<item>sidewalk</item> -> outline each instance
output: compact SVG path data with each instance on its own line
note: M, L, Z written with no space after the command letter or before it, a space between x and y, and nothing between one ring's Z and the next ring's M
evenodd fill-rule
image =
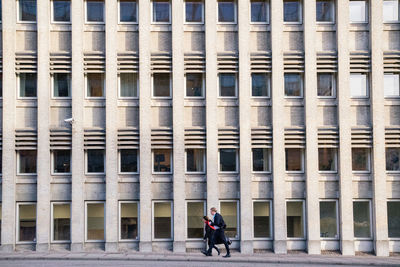
M277 263L300 264L319 264L342 265L385 266L400 266L400 255L388 257L365 256L359 256L323 255L309 255L305 253L280 255L269 253L247 255L238 253L233 253L231 258L223 258L220 256L207 257L199 253L144 253L136 252L122 253L94 252L86 252L80 253L56 251L44 252L0 252L0 262L6 260L12 261L13 260L89 260L114 261L112 260L125 261L176 261L199 262L209 262L210 260L218 262L247 263Z

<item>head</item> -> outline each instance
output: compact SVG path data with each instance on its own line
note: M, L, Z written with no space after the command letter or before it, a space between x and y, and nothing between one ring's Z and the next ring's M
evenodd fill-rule
M210 221L209 217L207 216L203 216L203 220L205 223L209 221Z
M213 216L217 213L217 209L214 207L213 206L210 210L210 212Z

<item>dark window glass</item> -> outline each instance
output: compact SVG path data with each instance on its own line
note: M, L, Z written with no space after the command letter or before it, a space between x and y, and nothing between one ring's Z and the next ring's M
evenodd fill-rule
M137 151L136 149L124 149L120 151L121 164L120 169L121 172L134 173L138 172Z
M120 21L123 22L137 22L137 8L136 1L120 1Z
M267 22L267 7L266 9L267 4L266 1L251 1L251 22Z
M55 241L66 240L70 240L70 225L71 221L70 212L70 204L53 204L53 238Z
M218 22L225 22L230 23L235 22L235 4L234 2L226 1L219 1L218 4Z
M36 0L19 0L19 20L21 21L32 22L36 21Z
M388 234L389 238L400 238L400 202L398 201L391 201L387 202L388 222Z
M21 73L20 76L20 97L36 97L37 91L37 74L35 73Z
M192 23L198 22L202 22L203 20L203 3L201 2L186 2L185 4L185 8L186 22L194 22Z
M172 238L171 228L172 224L172 214L171 203L169 202L157 202L159 203L154 203L154 238L159 239L167 239Z
M54 164L54 173L70 173L71 169L70 170L71 152L70 150L55 150L54 152L53 150Z
M287 0L285 1L284 2L284 21L287 22L300 22L300 3L299 1Z
M102 203L89 203L88 202L87 207L87 240L104 240L104 204Z
M234 74L221 74L219 75L220 87L220 97L236 97L236 75Z
M170 5L169 1L153 1L153 22L157 22L168 23L170 22Z
M36 204L25 204L23 205L19 205L19 240L17 241L36 241Z
M303 171L303 150L299 148L287 148L285 149L286 159L286 171Z
M53 3L53 21L58 22L69 22L70 20L70 1L66 1L54 0Z
M256 172L269 172L270 170L270 149L266 148L254 148L253 150L252 148L253 162L253 171Z
M400 148L386 148L386 170L389 171L400 171Z
M153 151L154 161L153 171L156 172L164 172L168 173L171 172L171 150L167 149L159 149Z
M87 1L87 21L90 22L104 22L104 2L102 1Z
M2 97L2 73L0 73L0 97ZM1 13L1 9L0 11Z
M369 158L369 149L367 148L353 148L352 151L352 170L355 171L369 171L370 169L369 163L370 165Z
M138 204L136 203L121 203L121 230L121 239L137 239L138 237Z
M37 151L35 150L21 150L18 152L19 156L19 173L22 174L34 174L36 173Z
M104 150L98 149L89 149L91 150L87 150L87 172L90 173L103 173L104 171Z
M89 73L91 74L87 74L87 96L90 97L103 97L104 95L104 74L102 73Z
M270 230L270 203L268 202L254 202L253 206L254 226L254 237L257 238L267 238L271 237Z
M319 159L318 157L319 163L319 171L336 171L336 149L332 148L320 148L318 149L319 155Z
M186 164L187 170L187 172L204 172L204 157L205 153L204 149L187 149L186 152L187 160Z
M371 237L370 220L370 205L368 201L356 201L354 202L353 203L353 209L354 231L354 237L359 238L367 238Z
M186 96L189 97L203 97L203 75L200 73L189 73L187 74L186 75Z
M236 149L220 149L219 153L220 159L220 171L223 172L236 172L237 170L236 153L237 153Z
M287 237L290 238L303 238L304 236L304 226L303 207L303 203L299 201L292 201L286 203L287 207Z
M221 214L223 215L223 218L227 226L225 230L225 235L230 238L238 238L238 216L239 218L238 211L238 202L234 201L235 202L225 202L225 201L220 203Z
M138 96L137 91L137 73L121 73L120 76L120 93L121 97L136 97Z
M285 96L290 97L301 97L302 95L302 79L300 74L291 73L291 74L286 73L284 76L285 86Z
M333 17L333 5L332 1L328 0L320 0L316 2L316 11L317 21L320 22L331 22L334 20Z
M70 84L71 80L70 78L70 74L66 73L55 73L54 76L54 97L69 97L70 95L70 89L71 85Z
M252 76L252 96L255 97L269 97L269 75L266 73L253 73Z
M324 202L320 202L320 237L323 238L336 238L338 237L337 232L337 227L336 202L334 201L322 201Z
M329 97L333 96L333 87L334 83L333 82L334 76L331 74L319 74L318 73L317 78L318 96L322 96Z
M203 238L204 232L204 227L203 218L202 218L204 214L204 202L188 202L187 205L187 237L190 238Z
M170 83L170 74L168 73L156 73L154 74L153 75L153 96L156 97L169 97L171 96Z

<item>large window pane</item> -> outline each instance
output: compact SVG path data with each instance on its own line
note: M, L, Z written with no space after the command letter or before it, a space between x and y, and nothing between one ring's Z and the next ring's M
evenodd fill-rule
M350 1L349 4L349 10L350 22L353 23L362 23L367 22L367 13L366 15L367 9L367 5L366 1Z
M87 1L87 22L104 22L104 2L102 1Z
M301 5L300 1L296 0L285 0L284 3L284 22L301 22L301 9L300 5Z
M355 171L369 171L370 169L370 150L367 148L352 148L352 170Z
M219 150L220 164L220 171L223 172L236 172L237 170L237 150L235 149L221 149Z
M317 22L333 22L334 20L334 4L332 0L318 0L316 3L316 18Z
M271 237L270 230L270 202L258 202L258 201L253 203L254 229L254 237L257 238L269 238Z
M220 74L219 77L219 85L220 89L219 96L222 97L236 97L236 75L234 74Z
M0 203L0 241L1 239L1 226L2 222L1 224L2 220L2 206ZM0 4L1 6L1 2Z
M168 239L172 238L171 228L172 224L172 213L171 202L155 202L154 205L154 238L159 239Z
M53 172L56 173L70 173L71 171L70 167L71 157L71 151L69 150L54 150L53 153L53 168L54 166Z
M400 95L400 78L399 80L400 75L398 74L384 74L384 96L387 97L399 97Z
M186 22L193 23L201 23L203 20L203 4L201 1L197 1L189 2L191 1L186 1L185 4L185 16Z
M90 173L104 173L104 150L100 149L89 149L91 150L87 150L87 172Z
M2 79L3 81L2 77L2 73L0 73L0 97L2 97L2 91L3 93L2 86ZM0 11L1 13L1 9Z
M270 169L270 164L271 150L267 148L254 148L252 149L253 171L256 172L268 172L272 169Z
M104 74L102 73L89 73L91 74L87 74L87 96L90 97L103 97L104 95Z
M354 231L354 237L359 238L370 238L371 236L370 221L370 205L369 201L356 201L354 202L353 203L353 209Z
M19 0L19 20L23 22L32 22L36 21L36 0Z
M35 73L21 73L20 75L19 73L20 91L19 96L22 97L36 97L37 91L37 74Z
M170 74L168 73L156 73L154 74L153 75L153 97L171 97L170 82Z
M187 205L187 237L190 238L203 238L204 232L204 227L203 218L202 218L205 212L204 209L204 202L188 202Z
M252 0L251 3L251 22L267 22L267 15L268 17L267 10L267 2L263 0Z
M287 237L290 238L303 238L304 236L304 227L303 206L303 202L301 201L291 201L286 203L287 209Z
M170 5L169 1L155 0L153 2L153 22L163 23L167 23L170 22Z
M337 227L337 214L336 201L324 201L320 202L320 237L323 238L338 238Z
M186 96L189 97L203 97L203 75L200 73L189 73L187 74L186 75Z
M336 165L337 151L335 148L320 148L318 149L319 155L319 159L318 157L319 163L319 171L336 171L337 169Z
M53 240L57 241L64 240L70 240L70 222L71 218L70 211L70 204L53 204Z
M138 151L135 149L122 149L124 150L120 150L120 172L125 173L136 173L138 170Z
M354 73L350 74L350 83L351 97L366 97L368 92L367 90L368 88L367 79L367 75L365 74L357 74Z
M104 203L87 203L87 240L104 240Z
M398 22L399 20L399 0L383 0L383 18L384 22Z
M120 223L121 239L137 239L138 237L138 204L136 203L121 203L121 214Z
M221 213L227 226L225 230L225 235L228 237L233 238L237 238L239 237L238 228L238 213L237 204L239 204L235 201L236 202L222 202L220 203Z
M287 148L285 149L286 159L286 171L295 171L299 172L303 171L303 149L297 148Z
M285 91L285 96L290 97L301 97L303 93L302 92L302 79L300 74L290 73L291 74L286 73L285 75L284 73Z
M388 234L389 238L400 238L400 201L390 201L388 202L387 202L388 222Z
M19 162L19 166L18 173L21 174L34 174L36 173L37 159L37 151L35 150L20 150L19 152L18 150Z
M389 171L400 171L400 148L386 148L386 170Z
M69 22L70 20L70 9L71 1L55 0L53 2L53 21L56 22Z
M138 96L137 91L138 77L137 73L121 73L120 76L120 96L123 97L136 97Z
M122 0L120 0L120 4L119 2L120 8L119 7L120 15L120 22L128 22L133 23L137 22L137 8L136 1Z
M266 73L253 73L252 76L252 96L255 97L269 97L269 83L270 83L269 79L269 75Z
M186 160L187 158L186 167L186 171L189 172L204 172L205 170L204 162L205 158L205 150L203 149L187 149L186 152Z
M54 89L54 97L69 97L70 95L71 81L70 76L71 78L71 75L67 73L55 73L53 77L53 79L54 85L53 83Z
M235 3L232 1L218 1L218 22L231 23L235 22Z
M169 149L156 149L158 150L153 150L153 163L154 161L153 170L154 172L169 173L171 172L171 156L172 151Z
M334 96L334 76L333 74L325 73L318 73L317 76L317 82L318 96L321 97L330 97Z
M19 220L19 240L17 241L36 241L36 204L19 204L19 212L18 216Z

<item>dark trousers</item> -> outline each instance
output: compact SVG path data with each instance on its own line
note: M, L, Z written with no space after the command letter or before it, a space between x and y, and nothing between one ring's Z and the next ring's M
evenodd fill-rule
M223 229L218 229L216 230L215 230L211 239L211 243L207 252L207 253L211 253L212 249L215 245L215 244L219 243L223 243L226 249L228 255L229 254L230 254L229 246L227 243Z
M212 235L209 239L208 237L208 247L212 249L213 247L219 254L219 249L214 245L216 244L212 244Z

